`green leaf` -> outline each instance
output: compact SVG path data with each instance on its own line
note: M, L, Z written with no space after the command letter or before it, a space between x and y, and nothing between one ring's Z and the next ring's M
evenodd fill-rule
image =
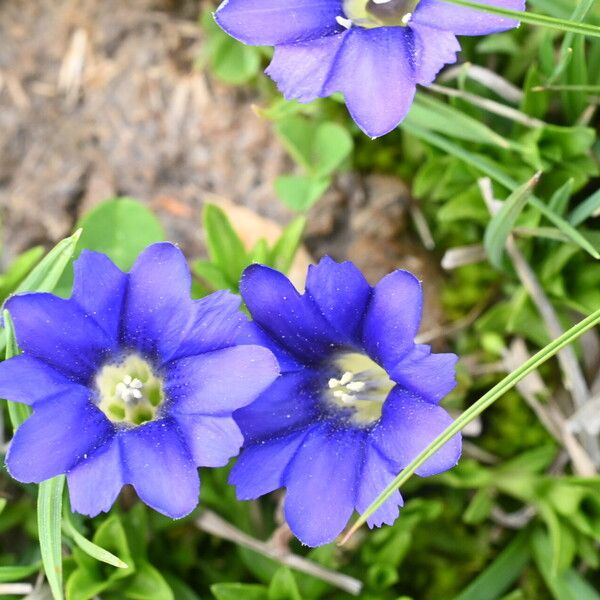
M569 222L574 226L580 225L582 223L591 216L596 214L600 208L600 188L584 201L579 204L571 213L569 216Z
M38 523L38 532L42 561L47 580L51 589L54 600L63 600L62 545L61 528L62 502L66 476L62 475L43 482L39 485L37 513Z
M218 600L269 600L267 589L263 585L236 583L218 583L211 586L211 590L214 596Z
M268 600L303 600L301 596L295 579L293 574L289 568L285 566L281 566L274 574L268 589Z
M105 201L87 214L80 220L78 225L83 231L78 247L100 252L107 254L116 265L123 270L129 270L135 261L140 252L153 243L163 241L165 237L164 231L160 223L153 213L137 200L127 197L120 197Z
M154 568L151 564L145 561L141 561L131 582L124 591L124 597L133 600L175 600L171 589L158 570Z
M226 274L222 271L221 267L209 261L203 261L199 260L193 262L192 265L193 272L214 290L229 289L236 292L238 291L238 284L237 283L230 282Z
M574 179L571 178L553 194L548 204L548 208L554 213L562 217L564 216L568 206L569 200L573 190L574 184Z
M275 187L277 194L284 203L293 210L300 211L308 210L325 192L331 183L330 179L315 179L311 177L300 175L287 175L279 176L275 181Z
M306 217L300 216L295 219L288 224L271 250L269 257L269 264L281 272L287 273L292 264L295 255L301 243L306 223Z
M227 278L229 285L237 287L241 273L250 261L244 246L223 210L215 205L206 203L203 209L203 226L206 243L211 261L217 265Z
M562 335L554 340L503 379L466 410L416 457L410 463L378 496L360 516L345 536L342 543L348 540L391 495L412 476L419 467L452 438L525 377L547 361L563 348L572 343L584 333L600 323L600 308L593 313L572 327Z
M44 254L44 248L40 246L36 246L18 256L8 269L0 278L0 301L4 301L18 286L32 270Z
M85 538L74 526L70 519L68 511L66 509L63 516L63 527L66 534L72 538L79 548L89 555L97 560L108 564L118 568L125 569L129 568L127 564L115 555Z
M504 202L500 210L493 216L486 229L484 236L484 245L490 261L495 267L500 268L502 265L502 259L506 243L517 219L530 198L533 191L539 180L541 173L537 173L534 177L514 191Z
M531 533L526 530L519 532L487 568L470 583L454 600L480 600L484 598L488 600L494 600L501 597L519 577L531 556L529 542Z
M82 230L78 229L73 235L62 240L48 253L20 284L15 291L16 293L31 292L52 292L59 281L65 270L70 263L74 254L76 246L82 234Z
M491 145L505 149L509 149L512 143L489 128L480 121L449 105L422 93L418 93L411 109L406 118L409 123L456 138L480 144Z
M25 579L38 572L41 565L39 562L31 565L5 566L0 566L0 583L13 582Z
M532 541L533 553L537 567L553 597L556 600L600 600L600 595L594 589L577 571L570 569L562 573L557 574L551 570L551 549L547 535L540 530L534 533Z
M5 309L3 312L3 318L5 327L4 332L6 343L5 359L9 359L18 355L19 351L15 335L13 322L9 312ZM7 400L9 416L13 430L14 431L31 415L31 409L25 404L14 402Z
M401 128L410 134L429 143L434 146L462 160L466 163L474 167L511 191L515 191L518 187L517 182L498 166L485 157L466 150L434 132L402 122ZM528 202L538 210L575 243L595 258L600 258L600 255L591 243L569 223L551 211L537 198L531 196Z

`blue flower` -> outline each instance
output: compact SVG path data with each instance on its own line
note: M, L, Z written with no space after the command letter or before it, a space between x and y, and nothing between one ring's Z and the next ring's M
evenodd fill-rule
M236 486L239 500L253 499L281 487L286 487L285 514L292 531L304 543L314 547L334 540L355 510L362 513L390 481L452 421L439 402L455 385L455 354L432 354L429 346L414 343L421 317L422 293L419 281L407 271L394 271L372 288L354 265L325 259L309 270L305 294L301 296L281 273L257 264L246 269L241 282L242 295L255 321L246 326L242 336L246 343L265 344L278 358L283 375L252 404L233 413L245 438L244 449L231 473L230 482ZM433 475L456 465L462 445L458 435L430 458L417 472L421 476ZM398 491L369 519L369 526L394 523L403 502Z
M276 46L274 58L266 72L276 83L286 98L307 102L339 92L343 93L350 113L361 129L371 137L384 135L396 127L406 115L413 101L417 84L430 85L444 64L454 63L460 46L454 35L479 35L506 30L519 25L516 21L461 7L438 0L225 0L214 15L218 23L227 33L246 44ZM524 10L526 0L481 0L482 3L518 10Z
M186 515L197 506L199 491L198 466L220 467L239 451L243 438L230 413L254 400L279 375L275 357L264 347L236 345L235 340L247 319L239 310L239 298L222 291L197 301L190 300L191 276L183 255L174 245L164 243L151 246L142 253L129 273L123 273L105 255L85 251L75 264L75 280L72 297L65 300L44 292L14 296L7 303L23 354L0 364L0 397L32 405L33 413L17 430L6 457L8 471L21 482L38 482L66 473L73 510L91 516L110 509L124 484L132 484L141 499L149 506L175 519Z

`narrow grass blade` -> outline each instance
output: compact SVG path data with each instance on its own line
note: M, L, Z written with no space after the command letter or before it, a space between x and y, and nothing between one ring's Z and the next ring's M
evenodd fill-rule
M595 192L572 211L569 217L569 221L573 226L577 226L584 222L588 218L596 213L600 210L600 189Z
M15 291L16 293L31 292L52 292L72 258L78 241L82 232L81 228L71 236L60 241L40 262L22 282Z
M0 567L0 583L3 583L19 581L27 578L40 570L40 563L34 563L36 564L28 565L4 566Z
M443 0L443 1L487 13L511 18L527 24L542 26L562 31L582 34L594 37L600 37L600 27L567 19L562 19L540 14L513 10L500 7L495 5L476 3L469 0Z
M402 486L415 472L418 468L446 443L525 377L578 338L584 333L600 323L600 309L589 316L571 328L561 336L550 343L502 380L464 412L417 456L381 493L357 520L339 544L344 544L396 490Z
M506 242L514 226L517 219L530 198L533 190L540 179L541 173L536 173L533 178L515 190L504 202L500 210L491 219L486 229L484 237L484 245L490 261L496 268L501 268Z
M5 358L9 359L15 356L19 353L14 331L14 327L12 319L8 311L4 309L3 314L3 320L5 328L6 340L6 347ZM12 427L14 432L31 414L30 408L25 404L7 401L8 411Z
M127 564L115 555L85 538L74 526L70 519L67 510L63 515L63 528L66 534L71 537L78 547L90 556L101 562L103 562L118 568L124 569L129 568Z
M63 491L65 483L65 477L61 475L41 483L39 486L37 514L38 518L38 533L43 566L54 600L63 600L63 584L61 523Z

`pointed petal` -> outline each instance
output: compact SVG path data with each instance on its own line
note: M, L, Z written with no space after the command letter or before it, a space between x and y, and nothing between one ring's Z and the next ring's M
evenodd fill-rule
M175 340L179 337L181 341L173 347L161 346L161 357L164 362L211 351L234 345L239 334L240 329L247 321L247 317L239 310L241 298L227 291L223 290L189 303L190 315L187 324L175 335L168 333L166 338ZM179 326L179 320L174 320L175 326Z
M140 254L130 273L123 318L123 340L125 345L136 349L144 354L158 358L165 349L174 350L181 342L181 332L185 330L190 318L190 310L192 302L190 298L191 275L183 254L177 247L169 243L156 243Z
M430 85L444 65L456 63L457 57L456 55L461 49L459 42L451 32L436 29L422 25L415 24L410 27L414 33L415 47L416 79L418 84L425 85Z
M301 370L305 368L301 362L288 351L278 344L264 331L254 322L248 321L239 328L236 338L235 343L243 345L256 345L268 348L276 357L282 374L285 373Z
M441 0L420 0L411 20L411 24L422 24L437 29L442 29L458 35L484 35L507 30L518 26L519 21L448 3ZM525 11L525 0L480 0L480 3L514 10Z
M286 374L277 379L259 398L248 406L234 412L235 421L239 424L247 443L255 443L259 441L287 434L291 430L301 428L316 419L316 405L320 392L320 384L322 380L317 372L308 369L304 371Z
M368 507L397 475L392 466L373 445L368 445L365 454L365 460L359 482L359 487L356 505L356 510L362 514ZM395 491L392 495L367 521L369 527L379 527L385 524L392 525L399 515L399 507L403 506L403 500L399 492Z
M87 316L76 302L44 293L34 293L11 297L5 305L13 318L18 344L25 353L41 360L75 381L87 384L99 365L104 361L106 357L117 350L116 340L110 338L96 322Z
M430 402L437 403L456 386L456 376L455 365L458 359L456 355L449 353L432 354L430 346L418 345L390 371L391 378L406 389L415 393Z
M293 432L283 437L265 441L246 447L242 452L231 472L229 479L230 484L236 486L236 495L239 500L248 500L257 498L283 486L283 473L309 431L308 429Z
M39 359L26 355L20 355L0 363L0 397L16 402L24 403L29 405L63 393L67 393L74 387L79 389L81 393L86 393L86 388L80 386Z
M93 517L102 512L108 512L114 503L124 483L122 471L122 461L118 436L113 436L112 438L88 456L83 458L69 471L67 475L71 506L74 511L88 516Z
M230 35L248 45L278 45L327 36L342 29L336 22L336 17L343 14L341 0L335 0L270 0L227 0L219 6L214 16L217 23Z
M85 392L75 389L56 398L40 402L35 405L34 412L18 429L9 447L6 459L7 468L12 476L19 481L26 483L33 482L37 483L67 472L84 456L102 445L114 429L104 414L89 401Z
M293 533L302 543L313 547L332 542L343 530L353 512L357 494L357 478L363 458L364 448L364 433L350 429L346 430L332 430L325 425L313 429L306 437L285 472L284 481L287 490L284 507L286 519Z
M385 367L388 371L397 364L404 355L413 348L415 337L419 328L422 310L422 292L421 285L415 276L406 271L398 270L384 277L375 287L365 317L363 331L363 340L365 348L371 357Z
M300 295L288 279L277 271L261 265L252 265L245 270L240 283L241 293L256 323L282 346L307 362L321 359L332 353L332 345L345 342L321 314L309 297Z
M181 414L227 414L252 402L278 377L279 373L277 362L273 354L265 348L249 345L226 348L208 353L181 359L169 364L165 384L165 392L172 405L168 410Z
M81 307L84 312L102 328L110 339L117 340L119 332L124 299L127 287L128 275L120 270L105 254L84 250L74 264L74 280L72 298Z
M237 455L245 441L238 426L232 417L224 416L188 415L174 415L178 423L179 428L196 466L211 467L218 467L225 466L233 456Z
M295 99L303 103L309 102L317 98L327 96L324 92L332 72L339 51L343 44L346 32L340 34L319 38L306 42L282 45L276 46L273 58L265 73L271 77L277 84L278 88L287 100Z
M307 292L317 305L319 309L328 321L339 333L355 344L360 344L360 331L364 315L371 295L372 289L360 271L350 262L337 263L328 257L324 257L317 266L310 265L308 272L306 287Z
M133 485L143 502L155 510L172 518L180 518L190 513L198 505L199 489L199 477L189 452L179 434L175 422L166 419L147 423L124 432L120 437L122 453L125 465L125 481Z
M381 420L371 433L371 439L384 456L395 463L399 470L405 467L447 427L452 423L452 419L444 409L401 389L397 386L389 395L384 405ZM415 472L419 475L424 476L436 474L449 469L457 464L461 451L461 437L458 433Z
M381 136L391 131L402 121L412 104L416 89L416 77L414 59L414 41L412 31L406 27L383 27L367 29L353 27L346 34L332 73L324 91L328 95L338 91L343 93L351 116L365 133L371 137Z

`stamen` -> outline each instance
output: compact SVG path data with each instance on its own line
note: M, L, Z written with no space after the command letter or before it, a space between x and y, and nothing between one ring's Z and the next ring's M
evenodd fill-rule
M122 381L117 384L115 388L115 392L117 397L126 403L131 403L143 398L142 387L143 389L143 383L137 378L133 378L129 375L125 375Z
M407 12L401 19L401 23L406 26L410 21L412 17L412 13L411 12Z
M352 21L349 19L341 16L337 16L336 18L336 22L343 27L349 30L352 26Z
M350 391L354 392L358 392L362 391L365 387L366 386L366 382L362 381L351 381L353 382L349 382L346 386Z
M352 372L348 371L344 372L344 373L339 381L340 386L345 386L350 383L353 379L354 375Z

